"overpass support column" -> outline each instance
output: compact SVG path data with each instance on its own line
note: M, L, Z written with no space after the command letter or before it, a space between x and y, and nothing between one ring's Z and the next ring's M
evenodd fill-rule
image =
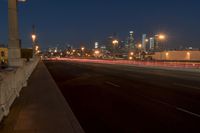
M21 48L20 43L21 43L19 38L18 21L18 12L17 5L18 1L16 0L8 0L8 28L9 32L8 49L8 62L9 66L16 66L14 67L22 66L23 64L23 60L21 58Z

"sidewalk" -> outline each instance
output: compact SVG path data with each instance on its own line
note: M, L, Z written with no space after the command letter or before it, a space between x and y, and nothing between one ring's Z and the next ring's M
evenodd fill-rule
M4 119L4 120L0 125L0 133L84 133L84 132L75 117L68 104L65 100L51 76L43 62L39 62L39 63L35 70L31 76L28 82L28 87L24 88L21 93L19 98L15 101L13 105L10 113L8 117Z

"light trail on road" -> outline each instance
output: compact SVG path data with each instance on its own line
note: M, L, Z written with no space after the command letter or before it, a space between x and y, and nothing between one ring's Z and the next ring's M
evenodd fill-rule
M93 63L108 64L112 64L125 65L147 67L152 67L169 68L175 68L179 69L177 68L190 69L200 69L200 63L194 62L162 62L154 61L156 62L150 61L138 61L122 60L108 60L92 59L85 59L69 58L50 58L46 60L63 61L70 61L74 62L89 63Z

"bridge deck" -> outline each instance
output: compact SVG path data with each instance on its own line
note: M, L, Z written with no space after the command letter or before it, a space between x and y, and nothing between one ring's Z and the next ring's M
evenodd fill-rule
M4 120L0 125L0 133L82 133L84 132L73 114L68 104L65 100L51 76L43 62L40 62L39 64L31 76L28 83L28 87L27 87L22 90L21 95L15 102L8 117L4 119Z

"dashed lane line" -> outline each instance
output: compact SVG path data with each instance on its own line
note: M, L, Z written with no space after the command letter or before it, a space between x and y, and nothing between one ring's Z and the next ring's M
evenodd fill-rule
M109 81L106 81L105 83L112 86L119 88L120 88L120 86L116 84Z

